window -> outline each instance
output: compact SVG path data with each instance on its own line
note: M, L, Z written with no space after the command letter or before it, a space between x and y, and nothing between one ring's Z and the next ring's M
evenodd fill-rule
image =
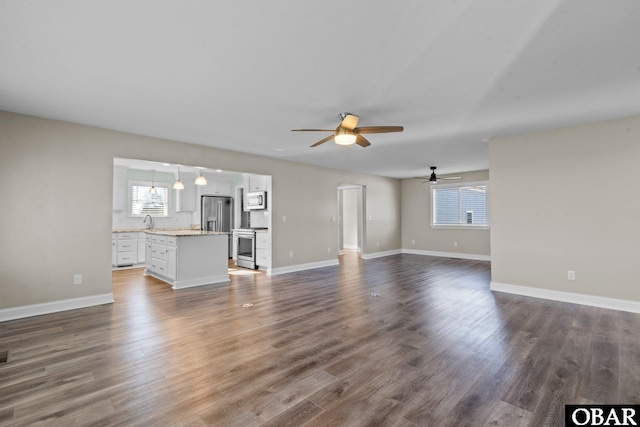
M436 186L432 187L432 226L480 227L488 225L487 204L487 191L488 187L486 182L479 183L467 183L460 185L456 185Z
M151 187L151 183L147 182L132 182L130 186L130 209L131 216L138 217L143 217L147 215L154 217L165 217L169 215L169 188L163 184L159 185L156 183L155 187L157 191L155 194L148 193Z

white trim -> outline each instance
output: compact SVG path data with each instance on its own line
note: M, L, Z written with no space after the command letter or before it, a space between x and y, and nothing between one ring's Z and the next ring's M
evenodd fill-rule
M361 256L362 259L371 259L383 257L400 254L402 253L402 249L396 249L394 250L377 252L366 254L362 253Z
M336 259L330 260L296 265L283 267L273 268L267 270L267 275L271 276L301 271L319 268L339 265L339 261Z
M111 303L114 303L113 293L107 293L96 295L69 299L29 305L0 309L0 322L17 319L70 310Z
M484 181L463 182L465 181L448 184L438 184L430 185L430 222L431 228L440 228L444 229L448 228L455 229L483 229L487 230L490 229L490 216L488 199L489 191L489 180L482 180ZM439 189L472 187L475 186L486 186L486 192L485 207L487 224L438 224L434 223L435 197L435 190ZM460 208L460 200L459 202L459 210Z
M490 290L500 292L564 302L604 308L630 312L640 313L640 302L636 301L617 299L605 297L538 288L502 283L492 281L490 285Z
M438 229L469 229L486 230L490 230L490 225L474 224L431 224L431 228Z
M472 254L464 253L433 251L406 249L402 248L402 254L409 254L430 256L463 259L483 261L491 261L491 256L489 255Z
M174 281L172 288L175 289L181 289L220 283L226 283L230 282L229 274L223 274L223 275L194 279L178 281Z
M355 245L344 244L343 247L345 249L358 250L359 248L357 244Z

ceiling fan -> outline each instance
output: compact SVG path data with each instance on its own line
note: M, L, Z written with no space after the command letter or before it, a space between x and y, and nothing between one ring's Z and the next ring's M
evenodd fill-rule
M310 147L316 147L332 139L339 145L350 145L355 143L362 147L368 147L370 143L362 134L380 133L399 132L403 132L403 126L378 126L356 127L359 119L359 117L350 113L342 113L339 115L341 122L335 130L321 129L294 129L291 131L326 132L333 132L333 134L315 143Z
M436 175L435 171L437 167L435 166L431 166L430 168L432 172L430 176L428 177L413 177L416 179L423 179L428 180L423 182L423 183L430 182L431 184L435 184L440 180L453 180L462 179L462 177L460 176L454 176L438 178Z

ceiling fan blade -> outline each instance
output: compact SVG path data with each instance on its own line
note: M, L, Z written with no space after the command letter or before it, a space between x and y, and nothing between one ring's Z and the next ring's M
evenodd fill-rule
M342 127L350 130L354 130L354 129L357 125L359 118L360 117L350 114L348 114L342 121L340 125L340 127Z
M429 177L414 177L414 179L424 179L429 180Z
M314 131L329 132L333 132L336 130L332 129L297 129L293 129L290 131L311 131L316 132Z
M453 180L462 179L462 177L460 176L454 176L452 177L438 177L438 180Z
M399 132L403 132L403 126L369 126L365 127L360 127L353 129L357 133L363 134L376 133L382 133Z
M362 147L367 147L371 145L369 141L361 135L357 134L356 137L356 142L354 142Z
M310 146L311 147L315 147L334 138L334 136L333 134L321 140Z

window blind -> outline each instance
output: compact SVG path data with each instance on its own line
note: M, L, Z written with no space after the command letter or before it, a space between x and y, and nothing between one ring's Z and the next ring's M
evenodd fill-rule
M157 192L154 194L148 193L151 186L145 185L131 185L131 216L143 216L150 215L154 217L163 216L168 216L168 187L155 186Z
M463 186L440 188L433 188L433 225L457 225L466 224L487 225L487 208L486 203L487 185L474 185L472 186Z

